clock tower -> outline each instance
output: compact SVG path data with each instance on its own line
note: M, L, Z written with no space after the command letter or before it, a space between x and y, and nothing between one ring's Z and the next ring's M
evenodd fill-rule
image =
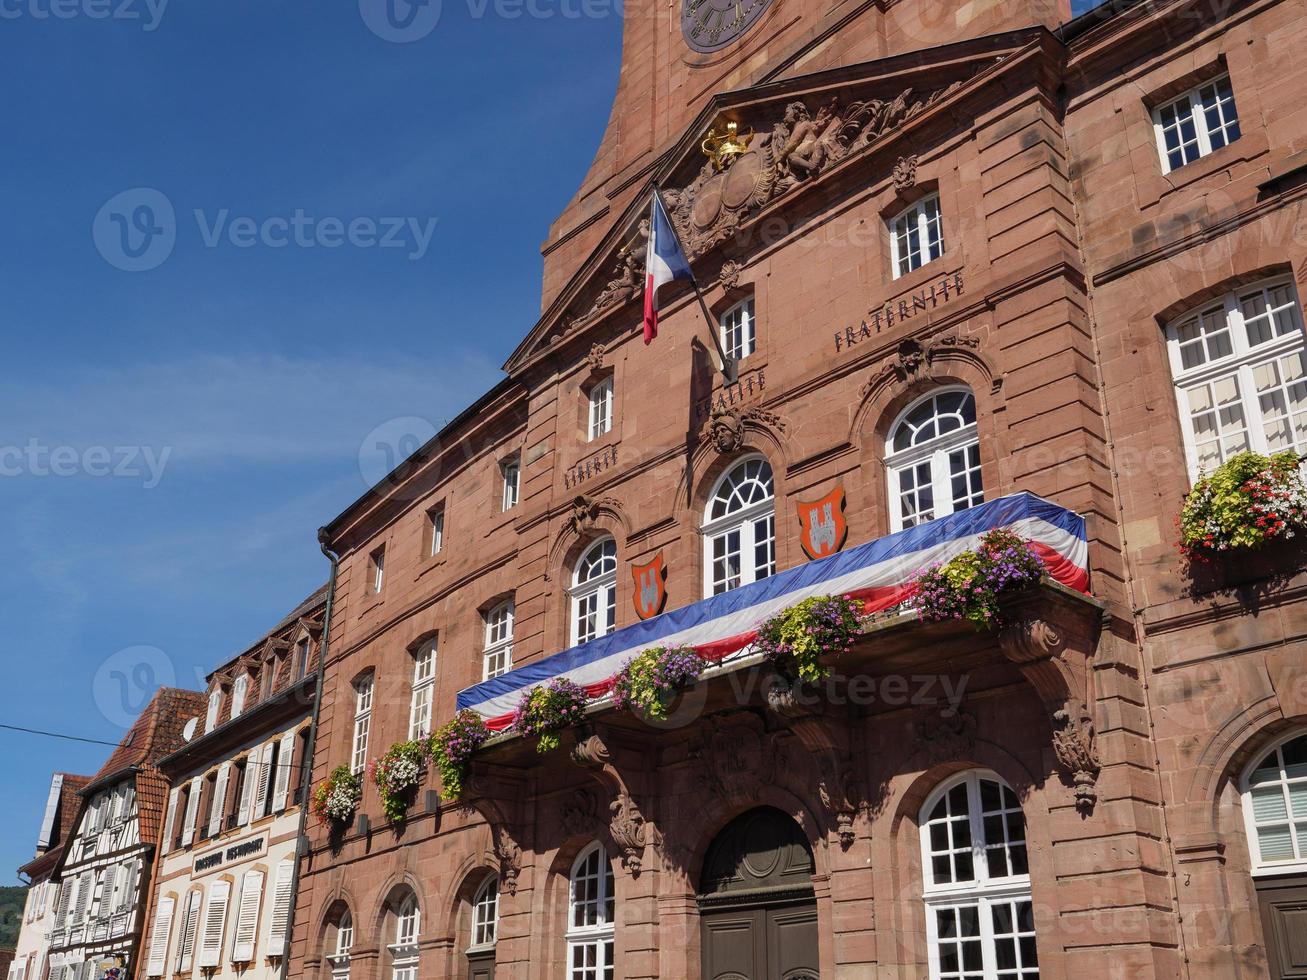
M944 3L933 0L658 0L626 0L621 74L605 137L577 194L551 227L544 245L543 309L548 307L642 188L655 161L686 136L686 129L715 95L927 49L952 42L1040 25L1053 28L1071 18L1069 0L1033 0L1003 4L990 0Z

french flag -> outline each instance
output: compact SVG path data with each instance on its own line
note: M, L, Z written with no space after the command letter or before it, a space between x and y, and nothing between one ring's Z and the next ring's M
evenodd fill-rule
M655 191L652 201L646 263L646 281L644 297L644 322L643 331L644 341L647 346L657 335L658 307L657 293L660 287L674 280L694 281L688 261L662 204L660 195Z

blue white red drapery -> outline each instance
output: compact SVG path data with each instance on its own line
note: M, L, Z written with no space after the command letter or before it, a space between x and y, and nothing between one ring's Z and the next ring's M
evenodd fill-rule
M1032 541L1052 580L1082 592L1088 592L1087 542L1083 517L1028 493L1019 493L901 531L739 588L665 613L529 664L461 691L456 701L459 709L471 708L484 717L491 729L506 729L523 691L562 675L585 687L592 698L604 695L625 662L652 646L691 645L709 660L719 660L748 646L756 637L757 628L771 616L809 596L831 594L846 595L862 601L868 613L891 608L910 598L917 573L975 546L983 533L1004 527Z

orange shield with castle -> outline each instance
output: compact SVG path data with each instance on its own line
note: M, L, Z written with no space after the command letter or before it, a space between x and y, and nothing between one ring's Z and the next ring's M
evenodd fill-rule
M827 557L841 550L847 538L848 528L844 515L845 497L842 485L837 485L829 494L815 501L799 501L796 506L801 529L801 545L805 554L813 560Z
M631 569L634 581L633 603L637 615L640 619L645 620L657 615L662 611L666 601L666 581L667 571L661 550L649 563L642 565L632 564Z

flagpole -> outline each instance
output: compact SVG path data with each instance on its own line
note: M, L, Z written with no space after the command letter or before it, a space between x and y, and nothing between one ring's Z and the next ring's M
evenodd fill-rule
M703 315L718 358L718 369L727 384L734 384L738 378L734 359L728 357L722 347L717 326L706 303L691 266L689 270L691 283ZM656 182L653 186L653 191L663 209L664 213L668 213L659 188ZM676 234L674 227L671 233ZM686 259L689 266L688 254Z

